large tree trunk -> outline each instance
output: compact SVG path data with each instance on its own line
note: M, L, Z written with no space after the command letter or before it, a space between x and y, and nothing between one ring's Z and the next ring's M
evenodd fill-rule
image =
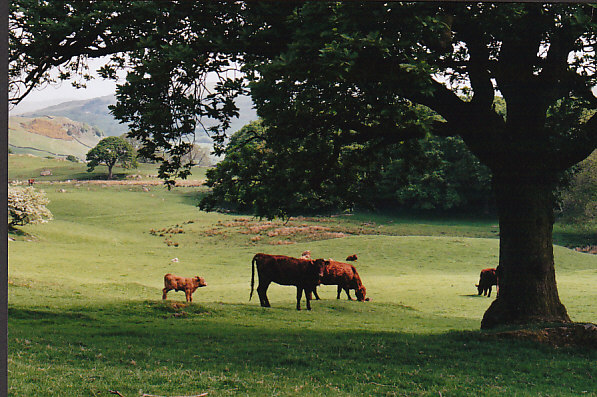
M553 193L554 181L539 172L522 175L512 172L504 173L494 172L493 184L498 208L500 231L500 249L498 273L499 295L486 312L481 323L481 328L486 329L500 325L542 322L570 322L565 306L559 300L555 276L552 235L554 219L553 210Z

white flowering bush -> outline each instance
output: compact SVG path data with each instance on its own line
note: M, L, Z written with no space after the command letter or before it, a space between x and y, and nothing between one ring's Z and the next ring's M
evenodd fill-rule
M32 187L18 187L8 185L8 221L9 226L24 225L31 223L42 223L47 221L53 219L53 215L45 206L50 202L43 191L37 191Z

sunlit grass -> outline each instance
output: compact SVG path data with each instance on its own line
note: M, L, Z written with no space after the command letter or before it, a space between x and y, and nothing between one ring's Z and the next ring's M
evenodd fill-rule
M493 298L479 297L474 287L481 268L497 266L499 241L492 220L423 219L364 214L290 222L344 228L346 237L311 241L300 236L268 237L265 230L258 241L241 226L231 226L242 216L200 212L195 206L202 189L150 187L149 191L127 186L60 186L45 185L55 219L47 224L26 226L9 246L9 286L8 375L10 396L102 396L115 389L124 394L190 395L208 392L210 396L229 395L441 395L595 396L597 388L597 352L575 348L555 348L530 342L492 339L479 330L481 317ZM258 251L298 256L308 248L314 257L342 259L355 252L360 257L356 264L371 299L368 303L335 299L335 286L320 286L321 301L313 301L313 311L295 311L295 288L272 285L268 293L273 308L263 309L255 297L249 301L252 256ZM556 271L560 296L574 321L596 322L597 257L555 246ZM194 292L194 304L186 305L183 292L170 292L168 302L161 302L163 275L169 272L185 276L202 275L209 285ZM179 226L185 233L161 236L150 231ZM287 245L270 244L280 239L298 241ZM219 236L205 233L213 228L224 231ZM167 246L166 239L179 243L178 247Z

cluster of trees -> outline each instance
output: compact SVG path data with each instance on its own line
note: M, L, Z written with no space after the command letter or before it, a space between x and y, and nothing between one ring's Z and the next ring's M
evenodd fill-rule
M87 153L86 159L87 161L88 172L92 172L98 165L104 165L108 167L108 179L112 179L113 175L113 167L117 164L124 168L136 168L139 162L153 162L153 160L144 157L137 152L141 147L139 141L133 138L122 136L112 136L103 139L93 148ZM196 165L205 166L211 164L209 148L194 144L188 146L188 150L182 157L183 161L192 166ZM161 156L168 156L164 152Z
M533 321L571 321L560 301L556 286L552 243L555 191L564 171L586 158L597 146L597 98L591 90L597 85L595 41L597 37L596 4L557 3L362 2L132 2L52 1L15 0L11 3L9 69L11 103L17 103L29 90L52 79L52 66L61 68L60 78L85 77L85 58L112 54L111 62L99 69L104 77L115 77L117 68L129 67L126 80L118 86L113 115L130 126L130 136L142 141L141 154L160 163L159 175L172 184L172 177L189 175L189 167L182 159L207 118L219 121L204 130L215 139L217 155L224 152L230 119L239 115L233 98L249 91L263 124L266 144L263 149L272 167L286 166L272 176L278 190L253 211L269 216L284 215L300 204L351 206L366 190L353 190L352 177L362 177L364 187L371 179L368 172L378 166L380 150L411 139L422 139L429 135L459 138L481 163L488 167L500 224L500 294L484 315L482 327ZM505 115L495 105L498 90L504 99ZM210 74L219 77L215 85L206 83Z
M557 212L563 221L587 227L593 227L597 222L597 151L594 151L589 157L575 167L567 185L560 191Z
M429 136L380 147L357 144L344 148L337 161L330 162L321 171L321 175L312 174L295 165L300 162L321 161L329 149L321 142L307 141L282 150L269 147L263 121L255 121L245 126L232 135L224 154L225 158L207 173L207 185L213 189L199 204L203 210L225 209L251 213L261 216L272 216L268 209L282 206L276 201L284 200L285 211L275 215L281 216L342 210L351 206L363 208L402 208L480 211L493 209L489 170L474 157L458 137L439 137ZM321 193L314 195L309 179L314 177L325 179L329 182L321 185Z

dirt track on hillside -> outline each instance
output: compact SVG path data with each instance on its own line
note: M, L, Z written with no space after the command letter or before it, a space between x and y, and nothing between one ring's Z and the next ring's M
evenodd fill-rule
M165 183L160 180L69 180L65 181L36 182L38 183L61 184L80 184L103 185L124 185L147 186L155 186L162 185ZM202 186L206 180L177 180L175 186L185 187L196 186Z

